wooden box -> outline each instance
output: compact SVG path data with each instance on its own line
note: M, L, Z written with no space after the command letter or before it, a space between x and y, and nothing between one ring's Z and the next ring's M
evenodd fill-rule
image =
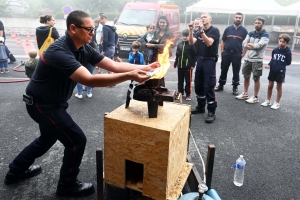
M130 105L126 110L124 104L104 117L104 172L105 182L121 188L130 188L142 192L144 196L159 200L172 199L177 199L190 172L192 164L186 162L188 143L188 135L190 120L190 113L191 109L190 105L180 104L165 102L163 106L159 106L157 118L148 118L147 103L139 101L131 100Z

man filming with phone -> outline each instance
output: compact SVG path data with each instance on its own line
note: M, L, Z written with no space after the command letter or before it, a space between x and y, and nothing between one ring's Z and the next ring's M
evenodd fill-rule
M192 21L189 25L189 43L190 45L194 44L200 50L196 53L198 54L197 65L195 73L195 82L194 80L195 87L195 91L197 99L198 105L191 113L196 114L205 113L205 107L207 102L208 115L205 120L206 123L213 123L215 120L215 111L217 107L217 103L215 98L214 87L216 83L216 75L215 73L216 63L218 59L218 49L220 34L219 29L211 25L212 18L209 13L202 13L200 22L196 24ZM195 27L199 27L197 31L193 37L193 30Z

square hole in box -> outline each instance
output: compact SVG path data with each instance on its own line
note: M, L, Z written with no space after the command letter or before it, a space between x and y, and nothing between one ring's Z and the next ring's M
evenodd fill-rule
M125 163L126 176L126 180L125 178L126 183L126 187L139 191L142 191L143 189L143 185L144 169L144 165L140 163L134 162L129 160L125 160L126 164Z

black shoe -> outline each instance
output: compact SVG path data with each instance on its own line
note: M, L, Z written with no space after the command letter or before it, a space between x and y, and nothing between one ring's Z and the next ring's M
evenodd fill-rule
M233 93L231 94L235 95L238 95L238 87L237 86L233 86Z
M38 165L32 165L34 166L30 166L26 171L22 173L18 173L14 172L11 170L9 170L5 177L5 184L11 184L16 183L21 180L24 179L33 177L41 173L42 171L41 167Z
M81 183L81 182L77 180L73 183L64 183L59 181L56 192L56 195L61 196L65 196L78 197L87 196L92 194L95 192L94 185L93 187L92 183Z
M214 91L223 91L223 85L219 84L218 86L214 88Z
M205 113L205 108L199 108L198 106L190 112L192 113L190 114L198 114Z
M207 116L205 120L206 123L213 123L214 122L216 117L215 118L215 114L216 113L212 112L209 111Z

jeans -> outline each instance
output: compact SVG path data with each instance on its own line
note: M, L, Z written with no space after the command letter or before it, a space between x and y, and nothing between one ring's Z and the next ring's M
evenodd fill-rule
M115 52L115 46L109 46L111 47L107 47L105 51L104 56L105 56L113 60L113 59Z
M7 60L5 61L0 61L0 67L2 70L3 66L4 68L8 68L8 61Z
M78 95L82 95L83 89L83 85L81 83L77 83L77 85ZM88 63L87 68L90 73L93 74L94 69L95 67ZM92 88L88 86L87 87L87 94L92 94Z

